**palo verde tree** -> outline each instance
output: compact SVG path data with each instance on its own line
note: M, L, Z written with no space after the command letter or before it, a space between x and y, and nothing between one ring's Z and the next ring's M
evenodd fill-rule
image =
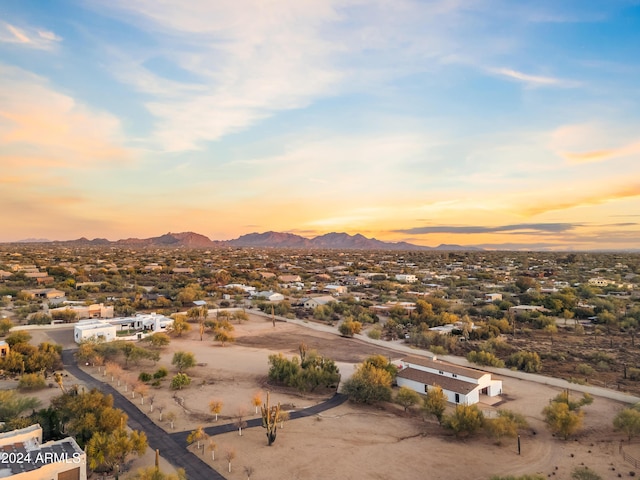
M441 387L437 385L435 385L428 388L426 396L423 401L423 412L426 414L435 416L441 426L443 419L447 404L447 398Z
M148 446L146 434L135 430L128 432L123 426L111 432L97 431L87 443L86 448L89 466L93 471L113 472L120 465L124 465L127 455L134 454L140 456L144 454Z
M417 392L410 388L403 386L398 391L396 395L395 401L404 408L405 413L410 407L419 403L421 399L420 395Z
M629 442L634 437L640 434L640 410L633 408L625 408L617 414L613 421L613 425L616 431L621 431L627 435Z
M387 401L391 400L392 392L391 386L393 378L386 365L382 367L374 357L369 357L365 362L358 366L353 375L344 384L342 391L349 396L350 400L357 403L373 404L382 401Z
M450 415L445 416L443 424L446 428L453 431L458 438L466 437L471 435L478 431L482 426L484 421L484 417L482 413L476 405L457 405L453 413Z
M562 436L565 440L580 429L582 425L584 414L585 413L579 409L584 405L592 403L593 399L590 395L584 394L581 400L576 402L571 400L568 391L565 391L556 396L543 411L545 422L553 433Z
M196 366L196 360L194 354L190 352L180 351L175 352L172 360L172 365L176 366L179 372L181 373L192 367Z

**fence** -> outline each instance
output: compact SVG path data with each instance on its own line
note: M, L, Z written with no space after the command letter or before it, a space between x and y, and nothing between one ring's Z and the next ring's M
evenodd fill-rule
M640 461L629 454L621 447L621 452L624 460L632 465L636 468L640 468Z

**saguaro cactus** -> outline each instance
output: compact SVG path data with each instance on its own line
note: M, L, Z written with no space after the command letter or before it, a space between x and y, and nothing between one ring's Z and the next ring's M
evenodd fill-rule
M267 392L266 403L261 407L262 417L262 421L263 427L267 429L266 433L268 441L268 445L271 446L274 441L275 441L277 432L277 422L280 415L280 402L275 406L270 406L269 399L269 392Z

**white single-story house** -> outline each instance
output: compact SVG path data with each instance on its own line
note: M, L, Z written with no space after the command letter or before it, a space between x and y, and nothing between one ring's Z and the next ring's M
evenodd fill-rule
M325 305L331 302L337 302L337 299L332 296L319 296L315 297L311 297L302 299L301 302L305 308L313 309L319 306Z
M535 305L517 305L509 308L509 311L515 313L530 312L536 311L543 312L548 310L543 306Z
M117 330L116 326L109 323L103 320L80 320L74 327L74 339L77 344L91 339L108 342L115 340Z
M120 317L109 320L108 323L117 327L121 330L141 330L157 332L166 330L170 326L173 324L174 319L154 313L148 314L139 314L129 317Z
M123 317L106 320L82 320L75 325L74 330L74 339L77 344L92 338L107 342L116 340L117 335L117 331L128 330L138 330L148 332L161 332L165 331L172 325L174 320L163 315L152 313L150 314L142 314L129 317ZM143 332L140 332L140 339Z
M416 275L412 274L396 274L395 277L396 280L402 282L409 283L413 283L417 282L418 279L417 279Z
M425 395L429 388L436 386L441 387L450 403L471 405L480 402L480 395L486 395L490 397L499 396L502 392L502 381L493 379L490 373L445 362L432 358L412 356L402 359L402 368L397 376L397 383L399 387L405 386Z
M344 285L340 285L330 284L331 285L326 285L323 290L332 294L337 295L345 294L348 292L348 288Z
M260 291L262 292L258 292L253 295L254 297L261 298L267 300L271 302L283 301L285 296L281 294L276 292L270 291Z
M222 287L226 289L241 290L242 290L246 293L253 294L256 290L256 288L252 286L248 286L243 284L229 284Z

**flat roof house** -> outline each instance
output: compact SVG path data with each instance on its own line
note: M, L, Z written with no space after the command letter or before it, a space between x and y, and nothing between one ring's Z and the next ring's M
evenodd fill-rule
M102 320L82 320L74 325L74 339L77 344L87 340L93 339L108 342L115 340L117 330L115 325L112 325Z
M59 440L42 443L42 429L39 423L28 427L0 434L0 478L9 478L13 480L41 480L46 479L69 480L87 480L87 461L85 452L81 449L73 438L69 437Z
M499 396L502 392L502 381L493 379L490 373L445 362L432 358L410 356L401 360L403 368L397 375L397 386L405 386L423 394L433 387L438 386L442 389L450 403L471 405L480 402L480 395L486 395L490 397Z

